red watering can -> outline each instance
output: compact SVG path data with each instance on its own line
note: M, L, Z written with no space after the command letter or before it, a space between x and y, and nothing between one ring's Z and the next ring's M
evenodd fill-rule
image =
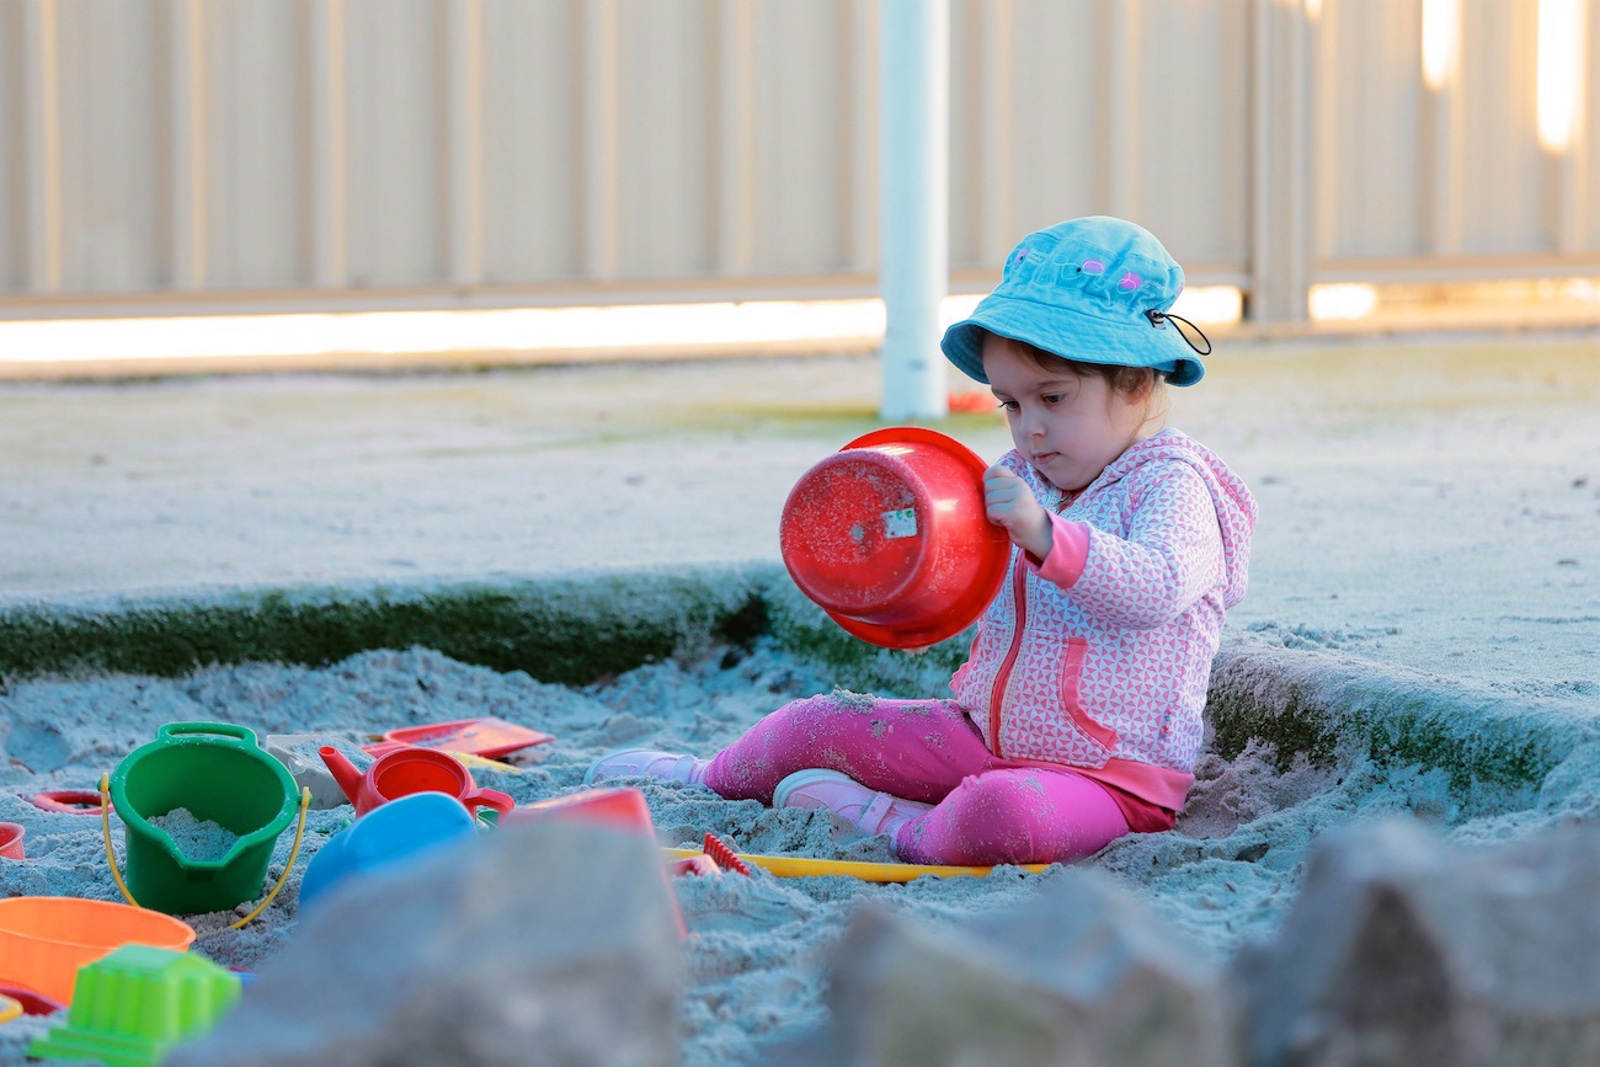
M416 747L396 749L381 756L363 773L333 746L321 746L319 753L336 781L355 807L358 817L387 802L410 794L429 791L445 793L456 798L469 809L487 806L501 815L509 811L516 805L512 797L500 791L477 787L469 771L461 762L444 752Z

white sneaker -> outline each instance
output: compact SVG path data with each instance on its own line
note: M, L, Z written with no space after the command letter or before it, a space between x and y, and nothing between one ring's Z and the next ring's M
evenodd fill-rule
M592 785L604 780L622 778L650 778L690 785L704 785L703 776L711 760L702 760L690 755L643 749L618 751L594 762L585 774L584 785Z
M886 834L892 837L908 822L928 812L935 805L907 800L868 788L843 773L827 769L811 768L798 771L784 778L774 790L773 807L829 811L866 834Z

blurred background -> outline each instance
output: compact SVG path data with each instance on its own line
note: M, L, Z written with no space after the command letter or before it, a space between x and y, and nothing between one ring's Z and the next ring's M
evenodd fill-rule
M908 99L938 126L932 175L942 321L954 319L995 282L1003 256L1025 232L1080 214L1107 213L1134 219L1160 236L1189 273L1181 310L1215 334L1273 338L1422 329L1600 326L1600 171L1591 160L1600 125L1597 0L949 0L816 0L0 0L0 373L13 378L186 368L380 367L409 362L528 362L638 354L872 350L884 342L883 268L895 252L882 227L899 187L885 183L886 56L907 24L936 29L933 81L907 82Z

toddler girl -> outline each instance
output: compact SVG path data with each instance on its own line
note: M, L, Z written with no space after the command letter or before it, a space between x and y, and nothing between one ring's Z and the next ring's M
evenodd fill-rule
M1209 673L1226 612L1244 596L1256 505L1246 486L1211 451L1174 429L1160 428L1162 383L1191 386L1205 374L1199 350L1167 312L1183 286L1182 271L1152 234L1124 220L1089 216L1032 233L1012 251L998 287L943 337L942 351L963 373L990 386L1007 418L1014 446L984 477L986 513L1013 541L1011 573L979 621L970 656L950 681L954 699L890 700L839 692L793 702L775 711L710 760L650 750L621 751L595 762L585 781L644 776L706 786L727 799L755 798L779 807L827 809L866 833L890 835L897 858L918 864L1062 863L1089 856L1125 833L1171 829L1193 779Z

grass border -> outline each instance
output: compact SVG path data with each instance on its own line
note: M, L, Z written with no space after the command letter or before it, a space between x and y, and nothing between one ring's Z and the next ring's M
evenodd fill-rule
M845 634L801 594L778 565L635 571L598 571L554 578L488 579L401 586L279 588L67 602L15 601L0 605L0 685L33 677L133 673L175 677L209 665L263 661L323 666L370 649L429 647L460 661L578 686L690 649L719 643L743 645L770 634L782 647L827 665L839 685L864 692L904 695L940 694L968 650L970 632L913 655L876 648ZM1446 769L1458 791L1481 785L1536 784L1577 746L1600 739L1600 707L1510 694L1349 657L1280 647L1249 635L1226 640L1213 669L1207 709L1216 748L1230 758L1253 740L1273 744L1284 762L1299 752L1321 761L1354 744L1383 763L1413 763Z

